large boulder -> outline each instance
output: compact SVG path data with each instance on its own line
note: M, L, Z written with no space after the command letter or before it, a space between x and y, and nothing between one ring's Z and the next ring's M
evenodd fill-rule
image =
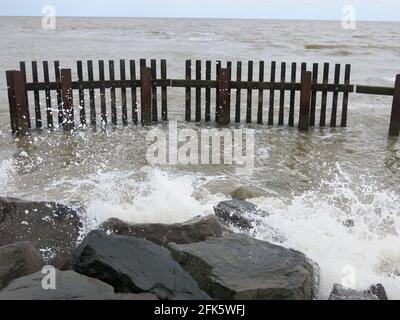
M170 252L166 249L153 243L143 239L137 239L129 236L109 235L102 231L97 230L91 232L73 252L73 258L74 262L73 267L75 271L100 280L112 285L117 292L128 292L137 293L148 292L156 294L161 299L205 299L210 298L199 287L189 274L183 270L181 266L172 258Z
M181 244L197 242L206 240L209 237L218 237L223 235L226 231L215 215L210 215L203 217L197 217L185 223L167 224L152 223L150 224L131 224L115 218L110 219L103 223L100 229L116 234L131 236L138 238L142 238L162 246L166 245L170 242Z
M262 210L254 204L244 200L240 199L231 199L233 200L222 201L216 206L214 208L215 215L221 219L225 223L231 226L238 228L242 230L248 230L254 227L255 221L253 216L259 216L264 217L268 215L265 211Z
M115 294L112 286L100 281L77 273L72 271L60 271L55 269L55 289L48 288L44 289L42 284L45 274L39 272L14 280L10 285L0 292L0 300L121 300L153 300L157 298L153 295L145 294L136 295L132 294L126 295Z
M333 288L328 299L329 300L378 300L377 296L369 292L365 291L358 291L350 288L346 288L339 284L334 284Z
M30 242L19 242L17 243L0 247L0 290L7 286L12 280L41 270L45 263L39 251L36 250Z
M214 238L198 243L180 245L171 243L169 247L173 256L212 298L228 300L237 299L261 300L278 299L312 299L315 295L317 272L315 272L312 264L305 255L299 252L252 238L243 234L233 234L219 238Z
M40 250L47 261L61 261L64 257L68 256L77 243L81 228L81 222L76 211L64 205L52 202L42 202L28 201L12 198L0 198L0 246L6 245L20 241L30 241L34 247Z

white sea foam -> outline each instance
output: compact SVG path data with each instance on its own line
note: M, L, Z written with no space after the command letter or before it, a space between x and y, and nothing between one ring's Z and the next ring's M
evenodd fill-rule
M371 284L382 283L386 289L390 299L400 299L400 238L398 234L400 230L400 213L398 209L399 195L389 191L378 191L371 182L360 189L350 186L347 175L338 175L333 182L322 184L320 189L316 191L310 191L300 196L295 196L292 201L288 204L278 199L257 198L252 201L272 214L264 219L262 225L257 227L257 238L274 241L268 233L267 225L279 230L286 238L283 245L303 252L319 265L321 278L319 298L326 299L330 292L334 283L342 283L346 276L346 269L349 265L355 272L355 289L366 290ZM349 223L354 222L354 226L345 226ZM320 190L333 191L325 193Z
M0 195L5 195L11 188L9 185L12 179L13 173L14 175L14 170L13 161L11 160L4 160L0 161Z
M90 197L86 205L85 219L86 223L86 231L95 228L109 218L115 218L134 223L173 223L186 221L196 216L214 213L212 207L222 199L216 195L198 196L195 192L195 188L208 180L191 175L177 175L152 168L148 168L140 172L128 172L114 171L97 174L75 183L75 189L71 192L75 193L79 190L90 190Z

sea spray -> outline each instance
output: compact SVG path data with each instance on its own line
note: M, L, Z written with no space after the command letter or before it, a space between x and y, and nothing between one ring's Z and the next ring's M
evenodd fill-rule
M15 173L15 169L12 160L3 160L1 161L0 162L0 196L4 196L8 194L12 189L11 184L13 177Z
M269 217L259 218L255 234L257 238L274 242L274 238L268 233L270 227L279 230L284 236L284 241L279 244L304 252L308 257L317 262L320 268L320 279L319 298L324 299L328 297L334 283L353 283L355 288L359 290L366 290L371 284L382 283L386 289L390 299L400 299L400 250L400 238L398 233L400 229L400 216L397 208L400 198L399 194L383 189L366 176L359 180L369 183L355 185L349 180L349 176L343 173L338 166L339 172L333 180L321 182L320 186L301 195L293 196L292 201L282 201L278 198L258 198L252 200L265 210L271 213ZM348 276L354 278L349 281Z
M196 216L209 214L213 214L213 206L224 198L220 195L213 195L207 194L200 198L195 192L196 188L207 182L208 179L192 175L178 175L148 167L139 172L131 171L112 171L91 175L85 179L75 183L72 192L90 192L90 200L85 204L86 210L84 217L86 231L94 229L109 218L116 218L133 223L175 223L187 221Z

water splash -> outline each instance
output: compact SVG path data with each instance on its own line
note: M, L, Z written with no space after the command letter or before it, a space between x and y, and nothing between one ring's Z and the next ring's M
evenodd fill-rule
M340 283L344 281L346 276L346 270L350 266L355 272L354 287L359 290L366 290L371 284L382 283L386 289L390 299L400 299L400 235L400 216L398 208L400 197L397 193L382 189L371 178L362 177L356 182L337 165L337 170L332 180L322 182L318 188L293 197L290 202L277 199L259 198L252 201L271 213L270 217L263 218L262 224L257 227L256 237L274 242L273 235L268 234L268 228L273 227L283 234L285 238L283 245L303 252L319 264L321 280L319 298L324 299L328 297L334 283Z
M11 187L10 185L12 180L15 173L15 169L12 160L3 160L1 161L0 162L0 195L5 195L10 192Z
M201 196L195 192L195 188L207 182L208 179L192 175L178 175L148 167L138 171L118 171L100 172L78 181L70 181L71 193L84 192L91 194L86 203L85 224L85 229L88 231L97 227L103 222L110 218L116 218L133 223L174 223L186 221L196 216L214 213L212 207L221 200L221 196L208 194Z

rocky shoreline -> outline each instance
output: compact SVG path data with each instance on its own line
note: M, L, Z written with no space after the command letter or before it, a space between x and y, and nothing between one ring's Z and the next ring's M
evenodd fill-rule
M300 252L267 242L255 239L246 234L254 225L253 215L263 216L268 214L251 203L239 198L219 203L214 209L216 215L200 216L185 223L175 224L130 224L117 219L110 219L81 239L82 225L79 213L70 207L50 202L34 202L11 198L0 198L0 300L75 299L106 300L205 300L214 299L237 300L245 299L266 300L309 300L318 298L318 265ZM330 300L388 300L384 289L379 283L362 293L335 285L330 296ZM54 266L56 288L44 288L43 281L45 274L42 269L46 265ZM241 230L246 233L236 233L231 230Z

